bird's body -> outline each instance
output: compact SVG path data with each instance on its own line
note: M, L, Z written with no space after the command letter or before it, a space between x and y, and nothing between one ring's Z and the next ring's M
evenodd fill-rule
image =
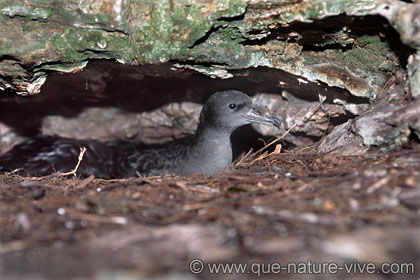
M131 177L139 175L152 176L166 174L178 174L182 175L201 174L210 174L228 168L232 161L232 150L229 136L213 137L207 137L207 135L200 135L201 139L189 138L164 145L147 149L142 149L142 147L133 146L125 151L120 161L124 163L121 167L119 173L124 175L121 177Z
M80 147L86 147L86 152L77 172L80 176L85 177L92 174L99 178L122 178L140 176L150 176L166 174L178 174L182 175L201 174L211 174L229 167L232 161L232 150L230 136L235 129L248 123L257 122L280 126L280 121L276 117L263 116L252 106L250 98L244 93L232 90L219 92L210 96L203 106L198 125L195 135L189 138L165 144L146 148L144 144L137 142L126 142L122 141L104 142L89 140L77 140L52 136L42 136L31 139L16 146L12 150L0 157L0 170L18 170L21 175L39 176L51 174L55 172L68 172L77 164Z

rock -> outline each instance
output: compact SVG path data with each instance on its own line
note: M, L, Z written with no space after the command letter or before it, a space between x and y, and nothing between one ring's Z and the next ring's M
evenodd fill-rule
M113 108L89 108L74 118L68 118L61 116L49 116L44 118L41 129L43 134L52 135L58 135L65 137L79 139L94 139L102 141L120 139L131 139L135 138L147 144L151 144L164 143L190 135L194 133L197 125L199 113L201 109L200 105L188 102L181 103L171 103L155 110L140 113L123 111L124 110Z
M321 140L317 148L317 151L325 154L329 154L352 155L362 154L366 151L366 147L363 146L363 140L360 136L356 135L352 132L352 128L353 122L349 121L345 123L337 126L333 129L331 133Z
M76 87L76 96L91 105L91 100L104 100L112 85L122 85L112 89L124 95L132 84L139 85L146 75L138 65L151 64L148 75L170 76L172 70L181 73L180 69L192 69L211 77L232 80L246 74L238 69L279 69L271 78L270 90L253 87L253 93L268 93L283 94L283 101L278 98L272 102L288 109L278 109L277 115L284 120L286 130L309 108L317 103L318 95L327 96L327 102L304 125L296 126L285 139L295 145L312 145L336 126L356 117L351 130L339 127L330 138L342 141L353 136L345 135L345 131L361 136L365 145L387 145L391 148L399 147L406 142L411 131L419 135L418 119L409 112L418 112L414 105L405 111L406 118L396 117L411 101L402 104L386 105L387 96L394 94L400 99L409 95L416 98L420 93L419 53L420 49L419 17L420 4L388 0L353 1L349 3L341 1L277 1L215 0L192 4L186 0L158 1L134 0L130 1L88 0L55 5L53 0L39 1L29 0L22 4L6 1L0 3L0 92L34 95L48 92L49 80L54 79L54 72L66 73L59 95L71 95ZM119 108L102 112L86 110L87 105L74 112L68 112L57 106L47 113L23 106L32 113L33 131L49 133L60 132L70 136L84 129L102 138L115 137L132 138L144 131L143 141L164 141L190 132L193 122L179 106L180 113L174 111L177 107L161 107L170 103L190 102L193 94L201 96L210 94L201 89L195 93L198 86L184 91L183 99L176 98L175 102L166 102L173 95L171 91L139 90L136 96L132 95L132 106L118 106L118 98L111 105ZM56 116L76 117L80 112L89 118L100 117L99 125L114 118L117 126L100 128L92 123L63 126L65 119ZM5 126L15 129L18 136L31 136L20 116L13 121L5 120L6 113L0 113ZM119 66L86 67L99 59L116 61ZM325 141L321 150L330 151L344 145ZM139 115L145 121L137 127L127 119ZM145 92L160 102L143 102ZM149 115L160 120L152 125L146 111L155 111ZM182 121L180 125L167 124L171 118ZM268 82L270 74L261 72L263 82ZM174 62L164 70L156 64ZM162 124L168 127L159 133L154 128ZM133 114L133 106L146 104L140 109ZM266 128L259 127L260 132L271 134ZM72 76L77 76L77 86L73 85ZM54 115L47 118L42 126L42 118L46 115ZM7 141L0 140L0 145L5 146ZM84 70L83 75L71 74ZM111 107L109 102L99 107ZM121 110L130 111L125 117ZM399 118L399 123L389 124ZM247 87L242 82L238 87ZM204 101L197 97L197 103ZM48 108L48 104L38 101Z

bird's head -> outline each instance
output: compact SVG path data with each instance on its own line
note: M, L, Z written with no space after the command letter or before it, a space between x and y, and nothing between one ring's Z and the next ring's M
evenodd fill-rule
M234 131L237 128L244 125L252 123L259 123L271 125L280 128L280 121L278 118L261 114L252 104L251 99L249 96L242 92L234 90L223 91L217 92L211 95L204 104L200 115L199 126L210 126L216 129L228 131L230 133Z

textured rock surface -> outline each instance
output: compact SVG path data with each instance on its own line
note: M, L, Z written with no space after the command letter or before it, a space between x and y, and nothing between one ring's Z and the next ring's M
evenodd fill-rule
M126 112L113 108L90 108L83 112L75 118L67 118L60 116L51 116L44 118L41 130L43 134L57 134L64 137L79 139L93 138L102 141L118 139L129 139L136 138L147 144L164 143L193 134L197 125L201 106L193 103L172 103L150 112L137 113L131 112Z
M283 152L250 157L230 171L210 176L135 178L114 181L57 176L26 178L4 173L0 174L0 279L225 279L229 278L254 279L260 276L252 273L234 275L192 274L189 268L191 259L200 258L206 263L259 263L266 272L270 263L314 262L318 264L373 263L413 264L417 274L363 273L316 274L302 273L261 275L263 279L389 279L417 279L419 264L420 154L420 102L419 1L375 0L108 0L28 0L24 1L0 0L0 154L24 138L41 133L95 139L135 138L154 143L176 138L193 131L201 103L212 92L232 87L251 94L256 104L283 120L282 133L294 126L282 143ZM326 100L303 124L293 126L309 110L319 104L319 95ZM238 132L239 143L264 137ZM278 136L278 132L261 125L259 133ZM288 144L305 147L287 150Z
M0 0L0 90L26 95L33 95L46 90L44 85L51 74L57 72L71 73L87 69L79 80L78 98L102 98L103 93L110 91L109 86L113 79L122 79L121 83L136 84L145 76L135 66L128 71L113 65L114 70L103 66L85 68L91 59L111 59L126 65L158 64L164 62L174 62L172 68L189 68L213 77L229 78L245 74L234 70L263 66L283 70L282 75L276 75L275 86L254 88L251 93L273 93L278 95L276 102L289 110L278 109L277 114L285 120L285 130L293 124L294 118L316 102L319 94L327 95L327 101L306 125L295 127L287 140L296 145L312 144L335 126L360 115L359 128L363 122L363 114L367 109L375 111L377 101L394 94L393 90L397 84L403 90L396 90L401 100L408 94L415 97L420 94L419 57L420 39L419 26L420 4L394 0L317 1L259 0L199 1L90 0L68 1L62 6L51 0L35 0L22 2L9 0ZM407 139L407 125L398 123L396 130L370 129L380 134L374 142L365 129L353 129L352 133L361 133L364 144L399 146ZM166 102L148 104L135 113L154 110ZM31 111L35 118L47 115L67 115L60 112L45 113ZM385 139L396 139L397 135L405 135L394 145ZM103 122L116 112L111 110L102 118L97 115ZM183 128L177 127L169 131L182 134ZM111 138L113 132L108 135L98 132L98 137ZM415 124L409 127L416 134L420 133ZM81 93L89 90L94 96L87 97ZM136 103L143 98L139 89ZM192 101L187 98L167 102ZM115 74L114 69L121 70L123 74ZM378 118L378 125L383 127L382 119ZM400 111L400 106L387 108ZM169 130L155 137L168 135ZM411 103L407 98L402 107ZM69 89L54 89L68 93ZM348 99L349 95L362 99ZM125 106L123 111L133 111ZM172 95L168 91L159 94ZM160 67L157 71L168 72ZM12 124L14 130L20 125ZM130 138L135 131L127 134ZM369 121L368 126L376 124ZM266 82L266 77L259 80Z
M234 88L254 95L254 103L266 113L277 115L283 121L282 133L294 124L295 117L304 115L310 108L318 103L318 94L327 95L328 103L324 103L325 110L319 110L307 124L295 127L285 140L294 145L314 144L318 139L331 130L332 126L346 121L350 117L364 112L369 104L367 99L352 97L344 90L310 82L302 83L295 76L283 71L264 68L233 71L235 77L225 80L213 79L189 70L171 70L171 65L132 67L106 61L93 61L83 71L73 74L52 74L44 86L41 94L29 97L22 97L11 94L4 95L0 100L0 118L9 131L15 131L19 134L6 133L0 140L3 144L3 153L13 144L23 140L19 135L30 137L40 133L52 134L81 139L91 138L104 140L136 138L147 143L159 143L181 137L194 131L201 104L207 96L213 92L229 88ZM279 131L265 126L257 126L258 131L264 135L279 135ZM279 84L279 79L288 85L287 91Z
M87 59L100 58L114 59L124 63L133 64L156 63L175 59L181 63L196 64L196 68L207 71L201 63L206 63L209 73L216 71L215 65L224 65L223 69L268 66L285 70L313 81L319 80L331 85L348 89L352 94L374 98L376 89L384 85L386 79L379 70L392 70L399 62L385 42L381 42L381 36L388 36L389 28L375 26L376 33L370 32L369 20L351 17L382 14L400 34L402 42L412 48L418 49L420 45L418 26L419 6L398 1L247 1L243 0L190 2L185 0L171 1L133 1L113 0L101 1L93 0L69 1L64 5L58 5L53 1L26 1L20 4L15 1L1 0L0 5L1 17L0 50L2 87L13 89L23 94L33 94L39 92L40 86L45 82L46 70L75 71L85 66ZM419 66L416 55L410 61L410 68ZM414 73L410 80L414 89L418 73ZM386 21L373 18L380 25L387 25ZM315 48L325 49L321 55ZM329 18L344 13L349 15ZM344 55L346 47L350 51Z

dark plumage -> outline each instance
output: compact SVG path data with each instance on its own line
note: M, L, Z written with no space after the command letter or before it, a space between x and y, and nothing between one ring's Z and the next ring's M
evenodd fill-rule
M182 175L199 174L211 174L229 167L232 161L232 152L230 136L235 129L246 124L257 122L268 124L280 127L280 121L274 117L261 115L252 105L250 97L239 91L230 90L215 93L208 98L203 107L200 116L196 134L189 138L149 148L141 143L119 141L103 143L91 140L77 140L52 136L42 136L28 140L16 146L10 151L0 157L0 170L13 170L18 169L21 175L39 176L46 175L56 172L68 172L76 165L80 147L84 146L87 150L77 172L83 177L91 175L100 178L119 178L132 177L140 175L149 176L167 174L178 174Z

